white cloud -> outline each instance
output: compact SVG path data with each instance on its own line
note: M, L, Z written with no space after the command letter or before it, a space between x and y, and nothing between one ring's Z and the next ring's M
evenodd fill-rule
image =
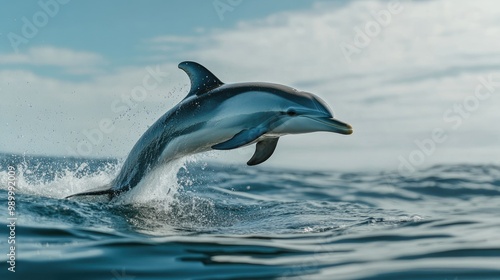
M98 54L90 52L78 51L50 46L32 47L23 53L13 53L0 55L0 65L7 66L52 66L64 68L72 74L85 74L94 73L97 69L97 67L106 63L104 58Z
M158 36L153 38L149 40L147 40L147 42L158 43L191 43L196 42L196 39L192 37L181 36L171 35L166 35L164 36Z
M216 29L177 41L187 41L182 56L206 63L225 82L255 80L273 81L292 85L318 94L328 101L341 119L354 124L355 134L348 137L338 137L330 135L309 135L302 137L292 136L288 142L281 141L279 149L290 151L279 164L286 164L300 158L296 150L311 152L310 141L324 149L331 149L333 157L339 150L347 150L354 155L345 160L340 161L339 165L364 166L380 166L382 161L395 165L399 155L405 155L415 149L414 140L427 137L435 127L450 128L442 116L447 109L473 93L478 82L477 77L495 73L500 77L500 43L493 34L500 34L500 25L496 24L500 15L500 10L489 8L498 5L496 1L466 2L438 1L412 2L402 1L403 11L392 15L390 23L381 30L361 52L351 57L352 62L347 61L339 46L343 42L352 44L356 33L355 28L365 29L367 23L375 21L373 13L388 10L389 1L354 1L342 7L330 2L317 3L311 10L279 13L262 19L241 22L234 28L226 30ZM449 145L442 145L441 150L454 151L458 146L464 149L475 149L476 143L459 135L470 133L481 135L491 134L491 126L500 121L500 115L490 113L493 104L499 105L500 101L494 97L482 104L480 109L465 121L459 132L449 136L457 139ZM478 149L474 156L463 155L463 162L473 158L490 158L491 154ZM427 163L446 160L450 153L443 152L427 159ZM330 145L323 141L323 136L334 144ZM490 143L496 143L496 137L490 137ZM309 157L321 156L319 152ZM488 123L486 127L477 123Z

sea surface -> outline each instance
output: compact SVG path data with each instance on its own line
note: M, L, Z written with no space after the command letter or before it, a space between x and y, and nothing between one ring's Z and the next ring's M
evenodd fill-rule
M337 279L430 279L453 280L476 279L500 279L500 167L491 165L438 165L409 174L400 174L389 171L358 171L354 172L322 171L317 172L238 165L226 166L201 159L191 159L166 166L146 179L138 188L110 203L103 199L63 199L68 195L104 185L116 175L122 162L112 159L100 160L9 155L1 155L0 160L0 217L3 227L0 231L0 279ZM9 222L15 216L15 272L9 271ZM8 184L15 181L15 208L12 217L8 210ZM15 176L9 178L9 166L14 170Z

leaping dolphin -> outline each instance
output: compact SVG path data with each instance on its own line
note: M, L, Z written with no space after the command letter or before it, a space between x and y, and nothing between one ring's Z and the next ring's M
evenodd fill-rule
M160 118L144 133L131 150L118 175L110 184L98 189L72 195L67 197L90 195L108 195L110 199L135 187L146 175L159 166L184 156L211 150L229 150L257 143L255 152L247 164L251 166L264 162L273 154L280 136L321 131L328 131L347 135L353 132L351 125L332 118L333 114L326 103L315 95L283 85L259 82L225 84L203 66L195 62L186 61L177 65L190 77L191 87L189 93L184 99Z

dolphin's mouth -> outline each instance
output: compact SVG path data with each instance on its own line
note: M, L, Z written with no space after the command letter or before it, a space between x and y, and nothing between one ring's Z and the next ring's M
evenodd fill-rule
M348 124L338 120L334 118L324 117L308 117L310 118L324 125L325 125L325 130L341 134L348 135L352 134L353 130L352 126Z

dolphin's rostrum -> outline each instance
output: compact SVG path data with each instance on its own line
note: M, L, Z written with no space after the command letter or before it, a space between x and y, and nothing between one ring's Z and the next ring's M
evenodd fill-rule
M118 175L110 184L101 188L68 196L97 195L107 195L112 198L135 187L148 173L161 165L184 156L211 150L229 150L256 143L256 151L247 164L256 165L266 161L273 153L281 135L326 131L344 134L352 134L352 126L333 118L333 114L324 101L315 95L282 85L260 82L225 84L203 66L195 62L187 61L179 64L179 68L186 72L191 82L191 89L186 97L154 123L141 137L131 150Z

